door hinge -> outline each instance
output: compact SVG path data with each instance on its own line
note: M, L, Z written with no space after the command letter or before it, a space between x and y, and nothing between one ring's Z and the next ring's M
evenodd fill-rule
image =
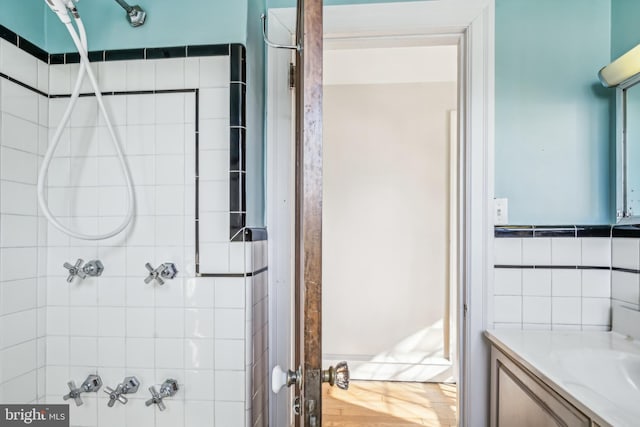
M294 89L296 85L296 68L294 64L290 62L289 67L289 77L288 75L289 87L290 89Z
M468 308L467 304L465 303L463 306L463 316L465 317L467 316Z

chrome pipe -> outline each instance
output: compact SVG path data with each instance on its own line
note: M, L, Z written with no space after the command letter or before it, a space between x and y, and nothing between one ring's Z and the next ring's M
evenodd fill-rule
M143 25L145 21L146 17L146 12L138 5L130 6L126 1L122 0L115 0L126 12L127 19L131 26L136 27Z

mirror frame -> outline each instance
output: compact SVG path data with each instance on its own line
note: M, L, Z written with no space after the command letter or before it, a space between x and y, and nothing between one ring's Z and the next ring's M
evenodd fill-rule
M616 88L616 223L636 223L640 222L640 211L632 215L629 211L627 193L627 173L628 169L627 164L627 135L626 131L627 121L627 90L636 85L640 85L640 72L621 83Z

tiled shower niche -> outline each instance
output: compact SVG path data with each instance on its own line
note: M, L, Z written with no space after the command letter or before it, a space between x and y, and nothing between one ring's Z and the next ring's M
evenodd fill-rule
M35 186L39 164L66 102L79 65L77 55L49 55L4 29L0 47L0 275L0 395L4 402L35 402L62 403L69 379L81 383L88 374L98 373L106 386L115 387L125 377L135 375L142 383L127 405L107 406L107 394L85 395L83 407L70 406L72 426L122 426L266 425L267 403L266 232L246 227L244 141L246 135L244 49L241 45L194 46L90 53L117 133L122 141L135 184L137 217L126 233L98 243L72 239L48 225L37 207ZM47 194L52 211L73 228L89 233L107 231L119 223L125 207L126 188L110 141L93 96L82 96L63 136L48 175ZM74 263L76 259L100 259L105 265L103 276L67 283L63 261ZM177 378L181 390L166 401L167 411L144 406L149 386L161 384L167 378ZM156 266L164 262L175 262L179 276L163 285L144 284L146 261ZM85 82L84 93L91 92Z

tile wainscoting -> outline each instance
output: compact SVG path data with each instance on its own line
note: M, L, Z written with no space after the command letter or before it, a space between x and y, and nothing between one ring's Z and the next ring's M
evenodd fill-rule
M611 307L615 304L620 304L640 310L640 225L592 226L495 226L494 255L493 318L495 327L508 327L528 329L557 329L609 330L611 326Z
M100 427L117 425L143 427L209 425L265 426L268 419L267 235L264 229L246 227L246 159L246 134L261 123L246 124L246 82L245 47L235 44L91 52L91 60L132 172L137 200L137 218L124 234L99 243L71 239L47 224L37 206L36 187L38 167L64 108L79 66L77 54L48 54L4 27L0 27L0 368L0 396L5 403L47 402L61 403L70 379L80 382L90 373L100 374L106 386L113 387L126 376L135 375L143 384L127 405L107 407L104 392L87 397L82 407L71 406L72 426ZM52 163L46 190L52 210L65 223L89 233L109 229L122 218L126 191L113 149L87 83ZM63 261L101 259L106 267L102 276L67 284ZM170 377L178 380L181 390L166 402L167 410L162 412L144 406L149 387ZM144 283L144 263L175 262L179 276L162 286Z

